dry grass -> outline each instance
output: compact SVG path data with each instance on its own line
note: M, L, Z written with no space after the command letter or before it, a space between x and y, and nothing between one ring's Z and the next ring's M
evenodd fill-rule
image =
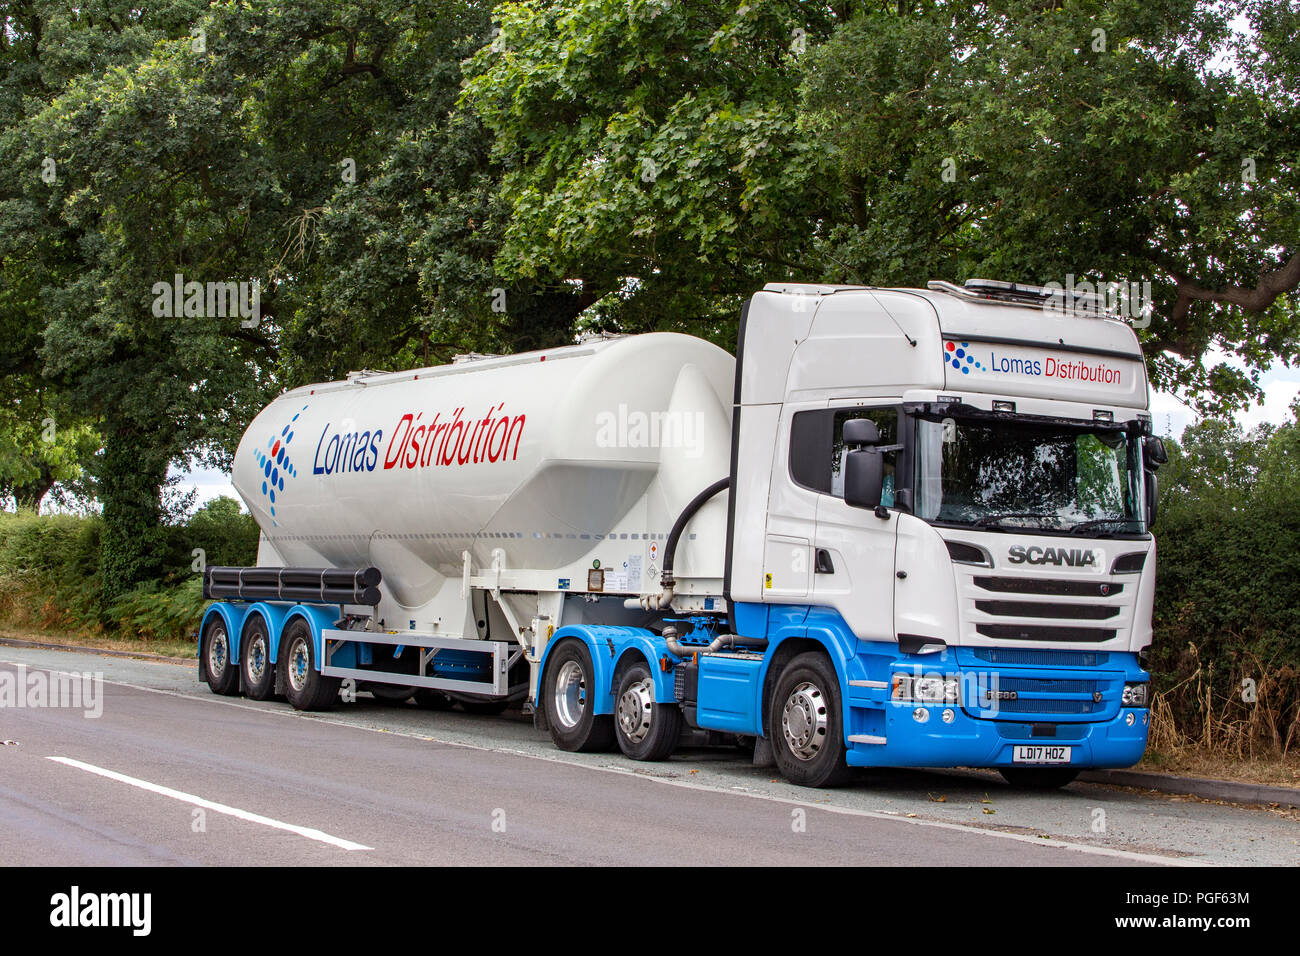
M197 649L193 642L186 640L147 639L120 635L110 636L94 631L64 631L45 628L38 629L9 625L0 625L0 638L56 644L76 645L137 654L153 654L172 657L196 659Z
M1300 788L1300 755L1291 754L1284 758L1257 758L1235 759L1209 754L1195 748L1165 750L1151 747L1135 769L1163 773Z

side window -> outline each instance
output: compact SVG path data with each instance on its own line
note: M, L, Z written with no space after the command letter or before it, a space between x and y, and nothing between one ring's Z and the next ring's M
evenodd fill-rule
M830 466L831 470L830 493L837 497L843 497L844 477L843 473L845 457L849 450L844 445L842 437L844 423L851 420L864 418L872 420L877 426L883 446L898 444L898 411L894 408L848 408L835 410L834 415ZM884 486L881 504L891 508L894 504L897 451L887 451L883 453L884 475Z
M869 418L877 424L883 446L897 444L899 412L896 407L865 408L864 407L808 410L796 413L793 420L790 455L791 474L796 483L825 494L843 497L843 469L846 452L842 438L844 422L857 418ZM885 481L882 502L887 508L893 506L894 498L897 452L884 452Z

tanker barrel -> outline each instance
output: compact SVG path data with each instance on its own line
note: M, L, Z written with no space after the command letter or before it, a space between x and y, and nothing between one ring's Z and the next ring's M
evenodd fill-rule
M359 569L259 567L254 568L222 567L205 568L203 579L203 595L205 599L277 600L333 604L378 605L380 598L378 585L382 579L380 571L373 567Z

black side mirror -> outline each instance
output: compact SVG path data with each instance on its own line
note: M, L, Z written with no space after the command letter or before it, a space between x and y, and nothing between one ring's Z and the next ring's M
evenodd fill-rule
M1147 517L1147 530L1153 528L1156 522L1158 507L1158 485L1157 478L1154 472L1148 471L1145 475L1146 503Z
M1143 452L1148 466L1158 467L1167 463L1169 459L1167 450L1161 437L1155 436L1144 436L1143 441Z
M883 455L877 448L867 447L849 452L845 458L844 500L849 506L867 509L880 509L883 492ZM847 437L849 426L858 422L848 422L843 429ZM874 423L866 422L875 431Z
M843 442L847 445L871 445L880 443L879 429L875 422L870 419L862 418L845 421L842 430Z

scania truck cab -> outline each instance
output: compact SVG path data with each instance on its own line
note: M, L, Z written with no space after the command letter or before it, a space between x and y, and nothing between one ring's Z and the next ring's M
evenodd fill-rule
M733 508L736 515L764 513L765 523L733 520L727 576L739 633L803 632L797 648L831 647L841 699L828 709L793 679L782 682L763 721L783 770L814 785L837 776L815 740L842 734L848 766L995 766L1016 784L1060 785L1084 767L1126 767L1141 758L1150 724L1144 655L1152 640L1155 475L1164 447L1152 437L1144 362L1132 326L1099 311L1097 301L1066 301L1049 290L976 280L961 287L937 281L924 290L775 285L753 298L742 329L737 382Z
M620 749L635 760L664 760L689 733L745 740L794 783L821 788L845 781L853 767L996 767L1014 784L1057 787L1085 768L1129 766L1143 754L1150 720L1145 653L1152 640L1155 476L1164 448L1152 435L1145 368L1134 329L1088 298L1006 283L977 281L912 289L774 283L753 296L743 311L736 357L695 337L672 334L596 337L565 348L512 356L469 356L441 368L354 376L285 393L253 421L236 456L233 480L263 531L257 568L207 568L200 671L215 692L287 697L298 708L328 707L354 691L488 711L518 701L564 750Z

